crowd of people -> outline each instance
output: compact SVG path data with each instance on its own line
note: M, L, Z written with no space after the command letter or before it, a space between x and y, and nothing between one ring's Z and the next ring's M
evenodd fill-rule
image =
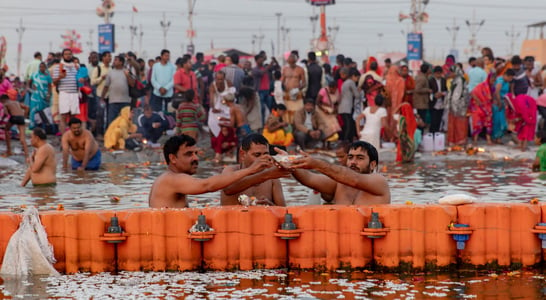
M68 167L68 154L72 155L72 169L91 170L100 167L102 142L103 149L139 151L146 144L158 145L164 135L184 136L197 142L205 129L217 161L244 161L244 139L255 132L265 139L266 143L284 150L294 145L300 149L331 148L333 144L351 145L354 141L365 141L378 150L390 144L397 148L396 161L412 162L424 133L445 133L447 145L463 149L477 143L482 136L488 144L514 141L523 152L535 139L541 143L535 163L536 168L546 171L546 127L544 123L546 116L546 74L532 58L515 56L507 60L494 56L491 49L483 48L481 57L470 58L466 67L449 54L443 65L433 66L424 62L414 77L404 62L393 63L387 58L382 65L372 56L364 60L361 67L349 57L337 55L335 65L319 62L313 51L301 60L298 51L292 51L282 67L274 57L269 60L264 50L251 58L241 58L238 54L222 55L206 62L203 53L178 57L172 64L170 51L165 49L154 59L146 61L131 52L114 56L109 52L91 52L86 65L74 56L69 48L59 53L49 53L45 61L37 51L22 80L7 78L4 68L0 70L0 122L7 145L7 155L11 155L11 140L13 131L17 131L26 158L36 161L36 152L29 153L25 136L27 123L32 130L31 145L38 144L44 134L62 135L63 166ZM313 176L295 175L296 179L309 177L321 181ZM186 140L181 145L194 146Z

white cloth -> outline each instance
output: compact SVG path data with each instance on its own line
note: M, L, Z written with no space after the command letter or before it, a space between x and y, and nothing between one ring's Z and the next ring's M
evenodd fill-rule
M80 113L79 106L79 93L68 93L61 91L60 91L58 96L59 100L59 113L61 114L65 114L69 113L73 115L76 115Z
M230 118L230 110L228 106L223 103L223 97L228 93L235 93L235 88L233 87L228 88L227 82L224 82L225 90L222 92L218 92L217 88L215 83L213 83L215 91L214 109L221 111L218 113L214 113L212 107L210 108L209 113L208 120L207 124L212 134L217 138L220 133L221 129L220 125L220 118Z
M360 140L368 142L373 145L376 149L380 149L380 134L382 126L381 123L381 119L387 116L387 112L385 108L381 107L378 108L375 113L371 113L371 109L369 106L362 112L366 119L365 124L363 128L360 133Z

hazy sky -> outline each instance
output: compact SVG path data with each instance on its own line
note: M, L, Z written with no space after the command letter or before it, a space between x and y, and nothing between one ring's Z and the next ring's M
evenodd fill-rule
M263 34L262 48L271 54L271 43L276 43L277 33L276 11L283 14L281 23L290 29L289 39L291 48L299 49L301 54L308 51L312 30L310 19L314 8L303 0L196 0L194 24L197 36L194 41L197 51L210 50L211 40L216 48L234 47L244 51L252 52L252 35ZM474 10L478 21L485 19L485 23L478 34L478 45L493 47L496 55L508 55L511 39L505 35L514 26L516 34L521 34L515 41L515 51L517 52L526 33L526 25L546 20L546 0L540 0L431 0L426 10L430 16L430 22L423 27L427 58L443 57L451 47L451 38L445 26L452 26L454 17L459 27L456 45L461 54L467 49L470 35L464 20L471 20ZM97 25L104 20L96 16L95 10L102 2L98 0L20 0L14 1L0 0L0 34L8 39L8 52L7 59L12 71L16 69L17 29L21 17L26 28L23 37L23 66L32 59L32 53L37 50L44 52L51 50L58 51L62 42L60 35L71 29L76 29L82 36L81 40L85 53L80 55L86 61L91 29L93 49L97 48ZM327 7L327 26L339 25L335 48L359 61L369 54L385 51L405 51L405 36L400 32L410 29L409 21L398 22L398 13L409 13L411 0L338 0L336 5ZM133 5L140 11L134 15L134 24L143 28L142 51L148 57L157 55L163 47L163 37L160 22L164 11L171 24L167 37L167 46L175 56L180 55L188 41L186 37L188 4L186 0L115 0L116 10L112 22L116 24L116 40L120 53L130 49L130 27ZM134 42L134 50L139 51L138 36Z

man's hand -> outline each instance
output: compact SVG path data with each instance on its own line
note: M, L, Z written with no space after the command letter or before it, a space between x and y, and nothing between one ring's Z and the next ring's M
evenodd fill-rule
M77 171L80 172L85 171L85 167L81 166L77 168Z
M272 166L271 157L267 155L268 156L263 156L256 159L248 169L252 172L252 174L259 172L268 168Z
M260 198L262 199L257 199L255 203L257 205L274 206L276 205L270 200L266 198Z
M163 87L159 88L159 91L161 95L165 95L167 92L168 91L164 88Z
M316 160L307 153L303 151L299 151L302 156L303 157L294 160L293 162L292 160L291 168L296 169L312 169L316 166L317 162Z
M161 125L161 123L159 122L153 122L152 125L153 128L159 128Z

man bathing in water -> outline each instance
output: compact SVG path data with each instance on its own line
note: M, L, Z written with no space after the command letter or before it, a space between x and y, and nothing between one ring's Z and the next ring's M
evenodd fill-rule
M183 208L189 206L185 195L193 195L216 191L222 189L239 180L245 177L261 171L272 166L271 158L268 156L263 156L256 158L252 164L247 168L210 177L205 179L194 178L192 175L196 173L198 165L199 159L197 155L198 150L195 139L185 135L171 137L165 144L163 151L168 170L158 177L153 184L149 196L149 206L153 208Z
M221 205L239 205L238 197L243 194L257 199L256 204L282 206L286 206L281 184L279 178L290 174L289 170L273 166L261 172L246 177L233 183L224 189L221 194ZM228 166L224 169L222 174L232 174L239 170L243 170L251 166L258 159L266 157L270 157L268 141L261 134L250 134L243 139L239 151L241 165Z
M30 180L34 186L56 185L56 168L57 162L54 149L51 145L47 143L45 130L36 127L32 132L30 141L35 150L29 158L29 166L22 182L21 186L25 187Z
M369 143L362 141L357 141L350 146L347 157L347 167L331 164L321 160L316 159L303 152L303 157L292 161L291 169L294 169L293 176L301 183L323 194L331 195L334 204L362 205L379 204L390 204L390 193L387 181L382 175L371 172L378 167L378 154L376 149ZM302 169L313 169L323 174L317 174Z
M98 170L101 163L101 153L98 144L92 135L91 132L86 129L82 128L82 121L74 117L69 120L69 126L70 130L64 133L61 140L63 152L63 168L68 168L68 159L69 153L72 155L71 164L72 169L80 171L87 170Z

